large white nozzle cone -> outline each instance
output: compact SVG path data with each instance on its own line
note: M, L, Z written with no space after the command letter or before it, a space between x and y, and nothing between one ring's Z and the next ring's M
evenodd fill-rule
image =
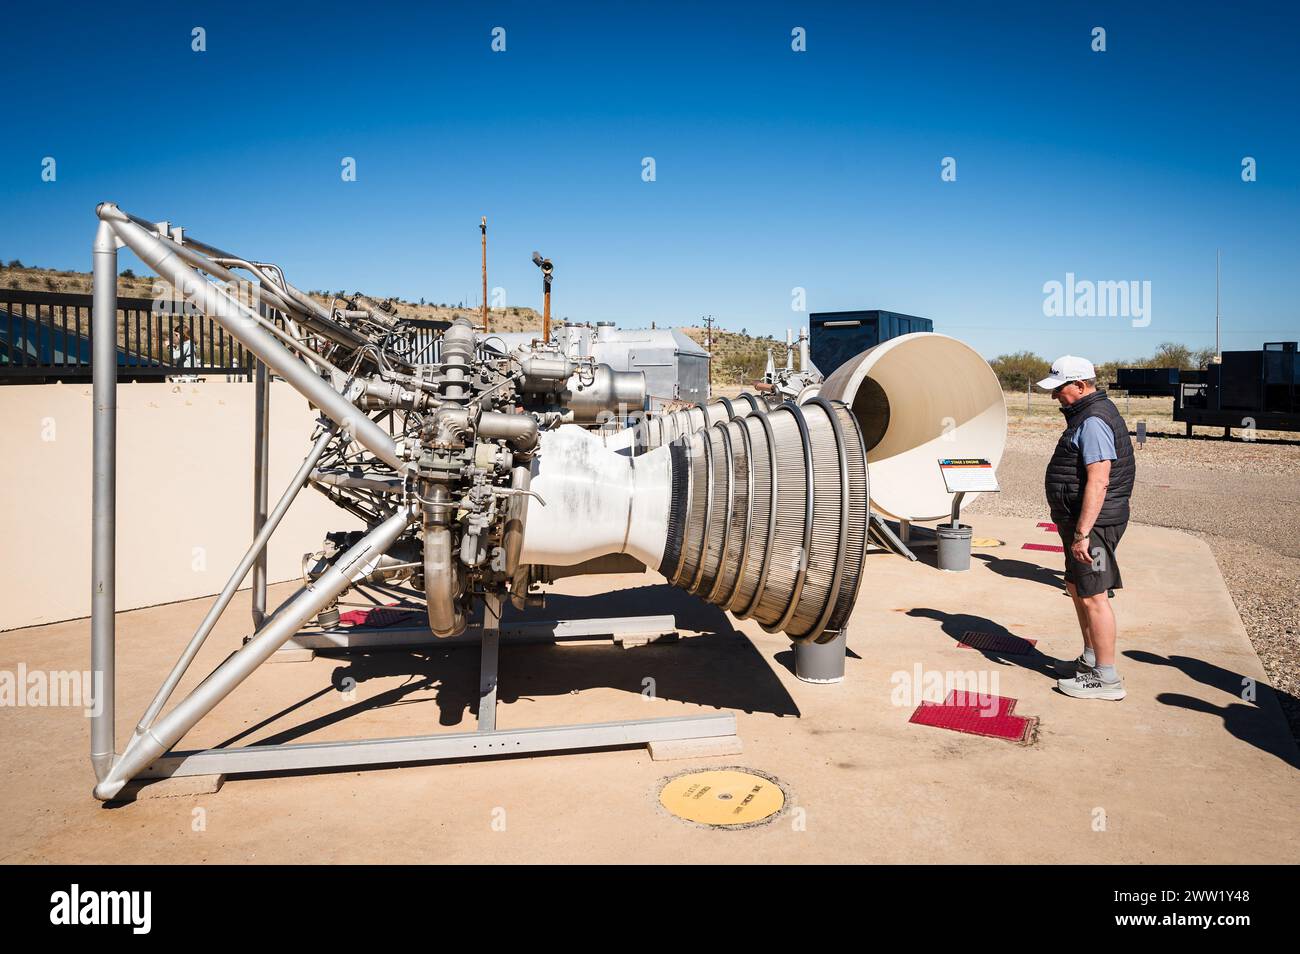
M820 390L821 397L842 401L852 409L863 432L871 478L871 504L876 511L897 519L923 521L943 518L951 512L952 495L947 492L937 461L943 458L985 457L996 467L1003 453L1006 439L1006 408L1000 383L985 359L960 340L936 333L914 333L891 339L845 363L826 379ZM979 495L966 494L963 506Z

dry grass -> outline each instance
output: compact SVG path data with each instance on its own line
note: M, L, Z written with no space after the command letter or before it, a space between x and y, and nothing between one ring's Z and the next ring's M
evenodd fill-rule
M70 294L90 294L92 290L92 277L90 273L47 269L2 267L0 271L0 287L21 290ZM525 307L488 309L492 330L502 332L541 331L542 317L535 309ZM482 314L477 308L460 308L439 304L424 304L394 299L397 310L403 317L446 321L461 314L476 320ZM156 276L118 276L118 297L154 299L156 283L162 280ZM312 292L310 296L328 307L333 299L329 294ZM558 328L564 323L553 319L552 324ZM375 301L384 301L383 296L373 295ZM42 308L41 315L49 314L48 309Z

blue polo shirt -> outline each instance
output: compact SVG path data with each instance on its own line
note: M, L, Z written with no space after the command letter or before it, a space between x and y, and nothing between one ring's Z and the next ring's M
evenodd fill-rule
M1087 417L1075 431L1071 443L1082 452L1084 465L1088 465L1105 460L1117 460L1117 454L1114 434L1108 424L1098 416Z

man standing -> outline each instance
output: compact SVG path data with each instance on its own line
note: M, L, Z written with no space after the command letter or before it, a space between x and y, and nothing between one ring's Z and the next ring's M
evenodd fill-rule
M1077 614L1084 645L1083 653L1074 661L1057 663L1059 689L1070 697L1119 701L1127 694L1115 667L1116 622L1108 600L1113 590L1123 587L1115 552L1129 520L1129 501L1135 477L1135 461L1126 423L1114 403L1095 384L1095 368L1087 359L1066 355L1053 363L1049 376L1037 384L1059 401L1067 425L1046 468L1045 489L1050 511L1065 546L1065 581Z

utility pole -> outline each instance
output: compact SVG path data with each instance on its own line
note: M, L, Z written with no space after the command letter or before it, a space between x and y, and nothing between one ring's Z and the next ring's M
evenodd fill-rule
M482 308L483 328L485 335L489 330L489 315L487 293L487 265L486 242L486 219L484 215L481 219L482 269Z
M550 337L551 291L553 268L551 260L543 258L538 251L534 251L532 261L542 270L543 280L544 306L543 313L543 342L548 344Z
M1216 361L1220 364L1222 360L1220 326L1221 320L1220 309L1221 287L1221 249L1216 249L1216 314L1215 321L1216 343Z
M712 314L704 317L706 329L706 350L708 354L707 361L707 386L706 399L711 399L712 387L712 367L713 347L712 328L714 321Z

